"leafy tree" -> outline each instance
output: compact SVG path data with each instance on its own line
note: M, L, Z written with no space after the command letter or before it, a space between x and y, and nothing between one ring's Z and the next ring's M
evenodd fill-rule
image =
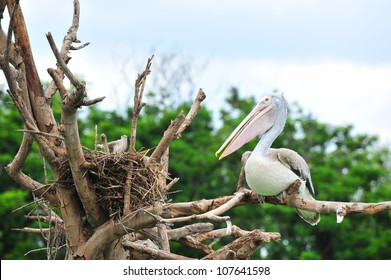
M7 190L0 192L0 217L1 221L0 232L0 255L1 259L46 259L46 248L45 243L40 235L33 235L22 232L14 231L23 225L31 227L40 227L36 222L26 222L25 216L20 214L22 211L26 213L33 210L34 206L26 203L31 200L30 194L26 191L18 189L14 190Z

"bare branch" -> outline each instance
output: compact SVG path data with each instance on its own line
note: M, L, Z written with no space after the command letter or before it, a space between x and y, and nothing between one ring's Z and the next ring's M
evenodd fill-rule
M62 219L58 216L39 216L29 215L25 217L27 218L26 219L48 223L48 224L53 225L59 226L62 229L64 229L64 223Z
M194 102L191 108L186 117L185 118L182 111L177 117L171 124L167 130L165 131L163 136L157 147L155 149L150 158L150 160L160 161L164 154L166 153L169 146L174 139L180 138L183 132L190 124L199 111L201 102L205 99L206 96L202 89L199 89L198 93Z
M88 42L86 43L85 43L81 45L76 47L72 45L68 48L71 50L78 50L82 49L86 47L91 43Z
M78 50L86 47L89 43L84 44L78 47L71 46L74 43L79 43L79 40L77 38L77 32L79 27L80 9L80 4L78 0L74 0L74 7L72 20L72 24L64 38L62 46L60 51L60 55L63 61L67 64L71 58L69 55L69 50ZM54 94L57 88L54 80L49 86L45 93L46 98L51 98ZM59 74L60 79L62 80L64 75L62 69L58 64L57 70Z
M8 173L13 178L12 174L13 175L20 171L31 149L33 140L32 136L29 134L24 134L23 136L22 143L21 143L18 151L11 163L7 165L6 169Z
M193 248L201 251L206 254L210 254L210 253L214 252L213 248L214 243L209 244L207 245L201 242L199 242L194 238L191 236L186 236L188 237L184 237L178 240L180 243L191 248Z
M121 236L144 228L151 228L159 221L169 222L188 221L198 218L209 218L222 213L233 207L246 204L259 204L258 195L250 190L241 188L239 192L234 195L213 199L179 203L169 203L162 205L162 207L157 206L138 211L125 218L119 223L110 221L100 227L88 241L85 246L78 251L78 257L89 259L97 258L103 252L105 245L117 239ZM280 235L276 233L264 233L257 231L246 235L250 241L238 241L242 246L247 246L242 244L248 243L250 247L254 245L254 242L258 244L250 249L254 251L265 242L272 240L277 241ZM219 253L219 257L230 257L229 249L225 249L224 253ZM233 235L237 234L241 235L246 232L235 233L235 227L232 227L231 234L224 230L224 235L230 234ZM236 252L231 258L241 258L248 257L248 254L236 256ZM207 256L206 259L217 258L217 256ZM270 196L265 198L271 202ZM295 208L299 205L291 205ZM101 244L101 246L96 246L96 244ZM282 202L277 203L273 204L282 204ZM216 236L222 232L216 233ZM231 250L235 252L235 248Z
M46 35L46 36L53 53L55 56L60 69L62 70L65 75L76 88L78 92L84 91L84 89L85 85L82 85L84 84L78 81L78 80L70 70L65 62L61 56L57 48L53 38L50 32Z
M7 0L7 4L9 12L12 16L7 39L7 48L4 52L9 56L13 44L11 43L12 31L13 31L16 43L15 45L20 55L18 58L11 59L8 57L2 60L2 68L6 77L10 90L10 95L24 122L27 129L41 131L54 134L58 134L57 128L55 124L55 120L50 106L50 102L44 96L42 87L38 73L32 53L28 34L22 11L19 5L13 1ZM58 161L58 156L54 153L52 148L61 145L55 138L46 139L46 141L42 141L42 137L40 138L35 136L43 156L48 160L52 167L57 165ZM13 60L16 69L12 69L8 62ZM50 141L50 145L46 144ZM7 63L4 62L5 59Z
M249 233L237 239L218 250L208 255L203 258L205 260L215 260L238 259L249 259L253 253L257 250L264 244L272 241L277 242L280 240L280 233L265 233L258 230L254 230Z
M53 204L58 205L58 198L55 192L51 191L48 191L48 187L34 180L22 172L21 169L30 151L33 139L30 134L24 134L21 144L17 153L11 163L6 166L5 169L9 176L15 180L19 185L28 190L33 192L35 195L42 196Z
M11 41L13 32L14 24L16 16L15 15L16 11L19 6L17 2L12 9L11 17L7 36L1 29L1 45L6 47L1 55L0 63L1 63L0 67L3 71L9 88L8 92L20 114L26 126L30 128L35 127L35 121L32 115L32 113L29 96L25 73L25 69L22 58L18 53L17 48ZM14 66L13 68L10 63Z
M175 138L180 138L184 130L190 125L192 121L196 116L201 107L201 103L206 97L206 96L203 90L200 88L198 92L194 102L191 107L184 121L181 126L176 133Z
M45 234L50 233L48 232L55 230L51 228L33 228L25 227L20 229L16 228L11 229L11 230L16 231L31 233L41 234Z
M163 222L171 223L181 221L190 221L195 219L206 218L210 214L215 215L219 215L232 208L237 206L253 204L259 204L259 199L258 194L248 189L240 188L234 195L216 198L217 199L205 199L191 202L173 203L168 203L163 205L163 210L161 217L165 218ZM375 203L349 202L325 201L309 200L303 199L297 195L297 185L294 184L287 190L282 202L278 197L272 196L268 196L264 197L265 203L291 206L292 207L317 212L321 214L336 213L342 209L346 211L345 215L356 213L375 214L379 212L389 211L391 208L391 201L387 201Z
M190 235L208 232L213 230L214 227L212 223L195 223L197 224L192 224L188 225L178 228L169 230L168 232L168 236L170 240L179 240L179 239Z
M23 59L23 63L25 67L25 71L24 75L26 76L28 88L31 97L35 95L36 99L31 98L31 102L37 106L32 106L33 108L37 107L34 112L37 116L38 125L42 131L50 132L52 127L49 123L54 124L50 108L50 102L43 102L40 98L44 97L42 87L36 67L31 48L28 34L27 29L22 12L20 6L14 4L12 0L7 0L7 5L10 10L15 9L15 15L14 17L15 23L13 27L15 35L17 46L18 44L18 49ZM40 123L41 120L46 120L46 123ZM26 72L29 75L25 75ZM45 125L47 126L45 131Z
M181 255L170 253L166 251L153 248L144 245L139 242L134 242L126 241L122 243L124 247L129 250L131 260L132 259L140 259L147 260L145 259L154 260L191 260L192 258L185 257Z
M131 132L130 139L130 143L129 150L132 151L136 151L135 147L137 132L137 124L140 112L145 105L142 101L147 76L149 75L151 71L150 69L152 62L154 56L152 55L148 60L145 69L142 73L143 74L139 74L135 82L134 102L134 106L132 120Z
M60 70L56 70L51 68L48 68L47 71L52 78L56 88L57 90L58 88L59 92L62 101L66 99L67 97L67 91L64 85L63 84L62 79L59 74Z
M7 36L6 48L4 52L4 56L6 60L6 61L4 62L9 63L10 53L12 41L12 36L13 32L12 31L14 28L15 16L17 8L18 10L19 4L19 0L17 0L14 5L12 9L12 11L10 15L10 19Z
M293 207L310 211L316 212L322 214L335 213L339 217L339 221L342 222L344 216L352 213L356 213L375 214L379 212L382 212L391 210L391 201L387 201L375 203L351 202L327 201L310 200L301 198L298 192L301 182L297 180L287 189L282 201L276 197L265 197L265 202L273 204L287 205Z
M168 128L164 133L164 134L159 143L152 154L150 158L150 162L152 160L159 161L166 150L170 144L175 138L175 135L185 119L185 117L182 111L181 111L177 117L173 120Z
M40 131L36 124L36 122L32 115L29 99L28 93L22 91L27 89L20 89L16 82L17 79L14 75L13 71L8 63L4 64L2 59L2 68L7 79L8 84L10 89L9 94L12 98L15 105L18 111L24 122L25 126L28 130L36 132L33 136L39 145L42 155L50 162L52 166L58 163L57 155L65 155L65 153L61 146L61 143L56 136L53 141L39 135ZM52 131L51 136L54 135L57 129L52 129L53 127L44 129L47 131ZM12 175L17 173L14 167L11 171ZM16 156L16 160L18 160L18 156ZM19 179L13 178L17 181ZM21 168L21 164L19 168Z
M185 245L202 251L207 254L214 252L213 247L215 242L209 243L211 244L206 245L202 242L209 239L216 239L228 236L241 237L251 232L243 230L236 226L232 226L232 230L228 233L226 229L221 229L213 230L213 225L209 230L205 230L203 233L195 234L188 236L180 238L179 242Z
M98 97L100 98L96 98L91 100L87 100L83 101L83 104L81 105L86 106L90 106L100 102L104 100L106 98L104 97Z
M148 60L145 69L142 74L139 75L135 82L134 102L134 106L132 118L132 123L130 136L130 140L129 151L136 152L135 148L137 132L137 125L139 116L142 109L145 105L142 101L147 76L151 73L150 68L152 63L153 55ZM127 175L126 182L124 189L124 204L123 211L125 215L130 215L130 210L131 188L133 176L133 164L132 160L129 164L129 167Z
M28 133L41 135L45 136L52 137L56 138L62 141L64 141L64 138L61 136L48 133L40 131L29 130L25 129L18 129L17 132L24 133Z
M157 228L157 232L158 242L159 246L163 251L170 252L170 248L168 234L167 225L162 223L158 223L156 226Z
M44 134L43 134L38 131L34 131L36 132L29 132L32 133L35 137L35 138L40 145L41 146L41 150L46 151L49 149L52 151L42 153L47 155L50 153L54 152L54 156L56 155L60 155L64 157L68 157L68 155L66 151L62 146L58 146L50 141L48 140L51 138L55 138L55 141L57 141L57 143L61 143L61 141L59 141L61 136L54 137L53 134L50 134L50 137L44 137Z
M239 205L239 204L246 195L246 193L244 192L236 192L233 197L226 202L220 206L205 213L200 214L196 215L192 215L183 217L163 219L162 218L161 222L168 223L184 222L188 221L204 219L207 219L219 221L226 221L230 218L228 217L219 217L219 216L227 211L232 208Z
M162 207L159 205L147 209L143 209L133 212L129 215L124 217L121 221L117 222L110 220L95 230L94 235L87 241L85 245L79 247L78 251L76 253L75 258L88 259L97 259L104 251L109 244L124 235L131 232L137 231L144 228L150 228L156 225L157 221L156 216L162 212Z
M231 231L228 235L227 232L225 229L219 229L210 231L196 235L194 239L198 242L202 242L206 240L220 238L227 236L241 237L251 232L249 231L243 230L238 227L234 225Z
M179 181L179 178L175 178L173 179L166 185L165 190L166 192L170 190L173 185Z
M35 64L32 53L28 34L27 29L21 9L19 5L12 0L7 0L7 4L10 14L13 15L10 21L16 23L12 25L22 58L23 56L23 61L26 67L26 71L30 77L27 77L27 81L29 90L36 96L42 96L43 92L38 73ZM12 36L9 33L8 36ZM9 41L9 46L10 44L10 38Z
M84 82L79 82L67 66L60 54L50 33L48 33L47 36L50 46L57 60L59 67L75 87L76 89L73 93L69 94L64 93L65 88L58 74L53 70L49 70L58 89L59 88L62 99L62 126L62 133L65 140L65 144L68 154L70 167L77 192L84 207L87 214L91 216L95 224L99 225L103 224L107 219L107 216L99 206L96 193L90 188L88 180L85 174L85 169L88 165L83 153L78 129L77 118L77 108L83 105L86 95Z
M36 199L35 199L34 203L36 203L45 211L47 215L43 216L44 215L28 215L27 214L26 219L48 223L48 224L58 226L63 229L64 223L64 222L62 218L58 215L49 207L45 201L40 201Z
M69 185L58 182L57 185L56 190L61 201L58 206L61 212L62 216L64 220L64 227L66 235L67 241L67 252L68 250L67 258L73 260L75 253L81 244L85 244L90 234L91 229L86 222L86 214L84 209L80 202L80 200L77 196L73 188L69 188Z
M163 205L163 211L160 216L163 218L174 218L179 217L196 215L204 213L212 210L223 205L232 199L234 195L224 196L212 199L204 199L197 201L184 202L172 203L167 203ZM245 194L242 198L238 205L242 205L259 204L259 199L257 194L248 189L243 189L239 190Z
M14 173L11 173L15 171L10 171L9 168L10 164L5 168L7 172L12 178L16 182L23 188L33 193L38 196L41 196L48 200L51 204L57 205L59 204L59 200L56 194L56 190L50 185L44 185L34 180L22 172L23 171L18 170Z

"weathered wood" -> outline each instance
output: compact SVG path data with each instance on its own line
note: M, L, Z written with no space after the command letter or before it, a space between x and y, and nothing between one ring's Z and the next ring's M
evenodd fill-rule
M205 260L218 260L235 259L244 260L249 259L254 252L260 248L264 244L272 241L277 242L280 240L280 233L266 233L259 230L254 230L249 233L243 236L224 246L218 250L208 255L203 258Z
M127 242L123 242L123 246L128 250L129 254L129 258L135 260L192 260L192 258L186 257L181 255L170 253L166 251L144 245L143 242L133 242L125 241Z
M171 142L175 139L177 131L181 126L183 123L185 119L185 117L182 111L181 111L175 119L173 120L168 128L164 133L159 143L150 157L150 161L160 161L161 158L164 154L166 150L169 146Z

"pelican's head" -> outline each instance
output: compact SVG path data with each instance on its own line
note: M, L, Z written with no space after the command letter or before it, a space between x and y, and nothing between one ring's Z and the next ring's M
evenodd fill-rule
M216 153L216 156L222 152L219 159L222 159L240 148L258 135L262 135L270 129L277 123L280 130L278 134L281 132L284 126L287 115L287 103L283 95L269 95L263 97L259 103L255 107L245 118L231 134Z

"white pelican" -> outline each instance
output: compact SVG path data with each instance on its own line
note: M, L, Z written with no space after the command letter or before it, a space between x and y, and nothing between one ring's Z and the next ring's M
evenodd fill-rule
M287 116L287 103L283 95L272 95L264 97L231 134L216 153L216 156L223 151L219 159L224 158L238 149L258 135L260 136L260 140L253 151L248 158L245 164L245 171L246 181L249 187L258 194L262 196L274 196L278 195L287 189L295 180L300 179L302 183L299 189L299 194L306 199L314 199L315 194L308 165L305 161L299 154L292 150L284 148L276 149L270 148L273 142L282 131L284 127ZM297 209L299 216L312 225L316 225L320 220L320 215L318 213Z

